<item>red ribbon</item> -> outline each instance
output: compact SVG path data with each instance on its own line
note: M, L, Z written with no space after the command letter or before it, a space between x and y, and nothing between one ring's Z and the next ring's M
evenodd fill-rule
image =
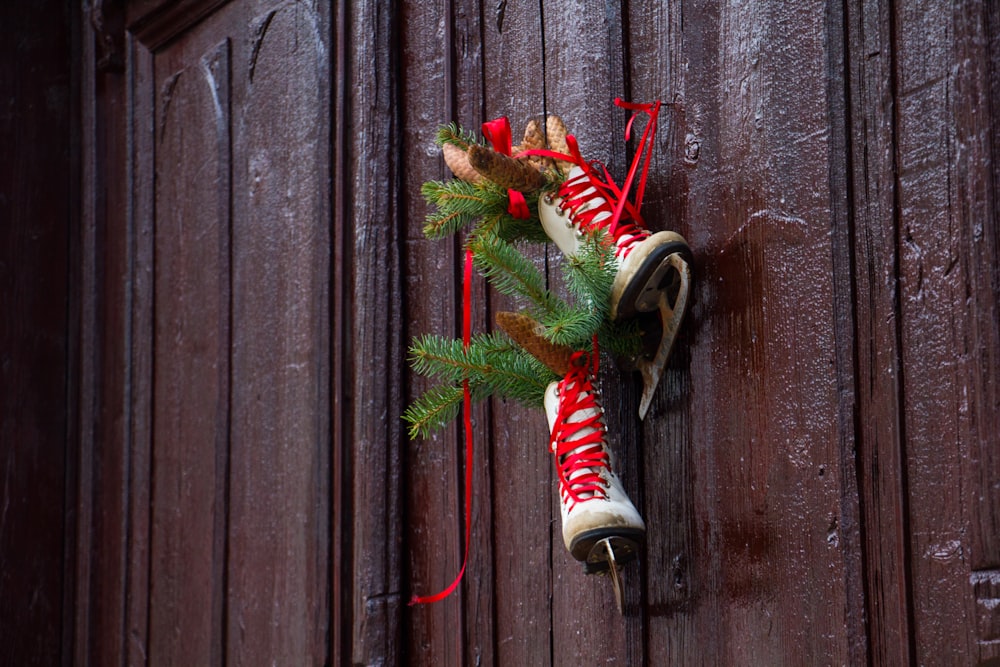
M463 382L463 405L466 448L465 479L465 552L461 569L448 587L438 593L428 596L413 595L409 602L410 606L440 601L455 591L464 575L467 566L471 539L473 467L473 458L474 446L471 416L472 403L469 382L466 378ZM472 249L466 248L463 280L463 347L467 352L471 343L471 292L473 261Z
M509 121L506 116L482 124L482 132L484 136L492 145L496 151L507 156L512 156L512 139ZM524 195L516 190L508 189L509 202L508 211L513 217L520 219L529 219L530 213Z

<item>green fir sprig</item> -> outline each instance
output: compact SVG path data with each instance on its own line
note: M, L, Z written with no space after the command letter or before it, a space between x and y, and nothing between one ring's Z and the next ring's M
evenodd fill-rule
M473 336L467 349L461 340L432 335L427 335L416 338L410 348L411 367L419 374L439 380L439 384L432 386L409 407L402 417L410 424L409 433L411 437L426 436L433 431L446 425L456 417L464 396L463 381L468 380L474 402L493 395L514 399L532 407L541 406L545 388L556 377L543 364L527 353L502 333L490 333Z
M454 144L466 151L470 145L475 144L483 145L483 143L475 132L465 130L456 123L453 122L439 127L436 139L437 145L441 146L447 143Z

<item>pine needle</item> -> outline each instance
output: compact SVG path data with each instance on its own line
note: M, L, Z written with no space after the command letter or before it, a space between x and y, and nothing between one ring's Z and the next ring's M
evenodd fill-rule
M605 318L593 308L585 307L569 308L554 314L552 318L543 318L540 322L544 328L544 334L547 339L556 344L563 345L576 349L589 349L592 345L593 336L598 332Z
M441 145L446 143L450 143L460 147L464 150L468 149L469 145L481 143L477 135L471 131L465 131L456 123L452 122L439 128L436 138L436 144Z
M606 241L606 235L602 232L586 237L579 251L575 256L566 258L563 263L563 273L569 291L598 311L601 317L609 316L609 306L612 287L617 268L617 263L614 257L614 246Z
M428 437L431 432L445 426L458 416L464 399L464 391L462 386L433 386L411 404L403 414L403 419L410 424L408 431L411 440L420 437Z
M472 250L476 268L483 274L498 291L510 296L519 296L527 299L532 305L535 313L552 313L566 308L562 300L546 289L544 276L531 261L518 251L514 245L496 236L476 235L469 239L469 246Z
M506 194L493 187L469 183L456 179L447 182L429 181L422 185L421 192L427 201L435 207L437 211L427 216L423 230L426 237L433 239L442 238L454 234L475 220L505 209Z
M447 382L457 383L466 378L478 382L484 381L494 370L491 357L499 353L516 349L516 344L503 334L499 333L476 334L471 338L469 349L466 350L462 340L428 334L415 339L409 350L411 366L416 373L425 376L439 378Z

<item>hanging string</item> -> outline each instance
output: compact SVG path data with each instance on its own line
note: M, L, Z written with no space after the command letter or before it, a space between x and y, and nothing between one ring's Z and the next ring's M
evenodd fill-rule
M460 570L450 585L436 594L428 596L413 596L409 602L409 606L436 602L450 595L458 586L462 579L467 566L471 539L473 468L473 460L474 446L471 415L472 402L468 378L463 380L463 403L466 459L465 464L465 514L464 518L465 538L463 563ZM473 257L472 250L466 247L463 278L463 348L467 351L471 343L471 292Z

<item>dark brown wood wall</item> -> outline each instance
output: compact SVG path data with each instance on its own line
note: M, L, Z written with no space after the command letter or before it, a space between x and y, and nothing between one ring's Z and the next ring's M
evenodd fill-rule
M66 665L72 641L75 485L75 365L78 361L75 308L79 215L79 53L79 10L68 0L31 2L0 4L0 665Z
M14 223L43 201L62 222L50 229L64 246L44 262L27 221L8 227L13 267L59 283L65 310L17 308L2 349L20 379L35 367L21 353L37 335L62 351L22 396L56 401L57 417L44 423L53 462L23 463L27 414L44 415L41 401L15 406L4 370L4 477L47 499L40 508L66 525L34 543L23 494L2 487L11 522L1 523L3 628L41 628L39 646L17 655L85 664L976 664L1000 656L1000 238L995 157L1000 141L1000 11L991 3L701 1L582 4L507 1L501 33L492 2L325 3L290 0L86 2L82 27L49 28L52 36L80 35L81 152L66 167L82 174L79 232L72 229L74 184L62 185L69 207L30 193L15 198ZM424 385L406 369L406 341L418 333L459 334L461 246L422 238L422 182L448 176L432 142L438 124L454 120L469 128L506 114L516 128L545 110L563 115L584 151L621 175L631 152L621 139L628 115L610 104L613 97L666 101L644 211L652 227L681 231L692 245L697 284L682 340L645 422L637 421L637 382L603 365L605 402L623 481L650 526L644 554L625 572L626 614L618 616L607 581L585 576L563 548L544 416L502 401L475 408L471 551L466 576L457 594L433 606L407 607L408 598L445 587L463 562L464 451L460 428L410 443L397 416ZM63 595L58 611L33 608L23 576L35 562L46 568L45 593ZM475 282L475 329L488 330L494 312L515 305ZM50 289L8 270L3 292L36 304ZM559 289L558 253L535 248L533 257ZM63 164L56 138L37 164ZM53 122L72 138L72 107ZM23 627L15 609L39 609Z

